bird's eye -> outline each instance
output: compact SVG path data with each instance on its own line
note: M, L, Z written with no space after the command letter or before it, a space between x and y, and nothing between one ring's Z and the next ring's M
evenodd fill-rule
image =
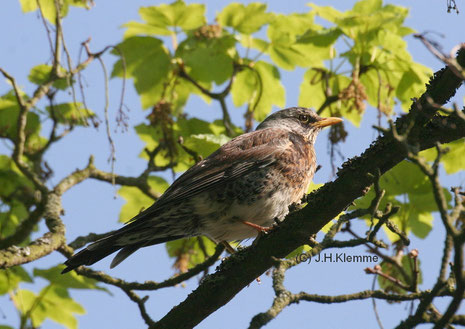
M310 116L302 114L300 115L299 116L299 121L301 121L303 123L308 123L310 120Z

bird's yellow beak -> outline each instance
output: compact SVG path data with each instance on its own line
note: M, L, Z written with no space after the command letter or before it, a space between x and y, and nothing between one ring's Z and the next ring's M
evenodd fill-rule
M327 118L321 118L323 119L314 123L313 122L313 126L321 128L339 123L343 121L341 118L335 117L329 117Z

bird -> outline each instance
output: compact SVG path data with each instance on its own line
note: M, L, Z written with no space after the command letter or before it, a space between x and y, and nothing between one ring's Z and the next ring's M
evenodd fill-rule
M336 117L321 118L313 109L301 107L292 107L274 112L257 126L256 130L238 136L223 145L209 156L198 162L177 178L159 199L152 205L137 215L121 228L92 243L66 261L63 273L69 272L81 265L90 265L118 251L109 268L115 267L140 248L183 238L203 235L208 237L217 243L241 240L255 237L261 232L268 232L274 224L282 221L288 213L290 204L298 204L307 191L316 170L316 157L314 145L318 133L325 127L340 123L343 119Z

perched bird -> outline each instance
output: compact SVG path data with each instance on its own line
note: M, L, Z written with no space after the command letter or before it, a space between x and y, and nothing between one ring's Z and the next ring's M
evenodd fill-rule
M81 265L90 265L119 250L111 264L111 269L140 248L186 237L204 235L217 242L240 240L257 236L259 231L267 231L274 222L283 220L291 204L299 202L307 190L316 169L316 158L314 147L316 137L322 128L341 122L340 117L321 118L312 109L293 107L276 112L265 119L255 131L238 136L222 146L208 157L196 164L179 177L153 205L136 216L124 227L93 243L67 260L63 274Z

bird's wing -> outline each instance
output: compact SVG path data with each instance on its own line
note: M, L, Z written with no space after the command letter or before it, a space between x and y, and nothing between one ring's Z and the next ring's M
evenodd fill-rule
M243 176L260 168L266 167L272 164L276 161L276 156L283 152L291 142L288 137L289 133L283 129L269 128L241 135L228 142L208 157L192 167L177 179L160 198L160 199L147 209L132 219L134 221L143 218L150 218L154 213L159 211L168 206L178 204L187 198L191 197L202 192L210 190Z

